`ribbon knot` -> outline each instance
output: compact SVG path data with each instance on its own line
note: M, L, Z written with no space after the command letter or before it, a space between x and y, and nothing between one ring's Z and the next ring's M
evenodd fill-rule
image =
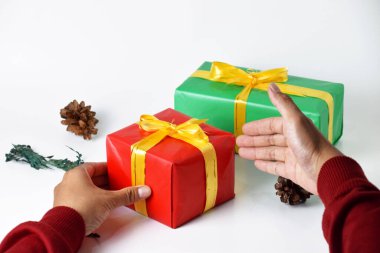
M251 89L255 87L257 83L257 79L254 75L254 73L250 73L249 75L251 79L249 86L251 87Z
M205 71L201 77L205 77L210 80L220 82L242 86L249 86L254 80L254 84L259 84L277 82L284 82L288 80L288 73L287 68L277 68L259 72L252 71L245 71L229 64L221 62L213 62L210 71Z
M201 119L191 119L179 125L174 124L170 122L159 120L155 116L151 115L141 115L139 123L140 128L148 132L152 132L161 131L166 132L166 134L172 137L176 138L177 135L196 141L200 141L207 142L209 141L208 137L199 125L207 121L205 119L199 120Z

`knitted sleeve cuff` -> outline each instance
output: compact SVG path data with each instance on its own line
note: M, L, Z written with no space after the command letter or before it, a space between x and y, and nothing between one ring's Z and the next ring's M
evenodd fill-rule
M84 221L82 217L78 212L71 208L63 206L59 206L51 209L44 215L40 222L44 224L49 225L66 243L74 252L78 250L81 245L85 235L85 226Z
M362 185L363 180L368 181L364 173L359 164L354 160L348 157L344 156L338 156L333 158L332 158L325 162L322 167L319 174L317 184L317 189L320 197L325 206L326 206L343 190L342 187L345 189L351 189L357 186Z

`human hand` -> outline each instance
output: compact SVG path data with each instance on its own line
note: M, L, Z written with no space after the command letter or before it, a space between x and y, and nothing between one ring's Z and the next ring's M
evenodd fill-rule
M108 187L107 167L106 163L85 163L65 173L63 179L54 189L54 207L59 206L65 206L73 208L75 210L81 215L84 220L86 228L86 235L91 233L103 223L112 209L120 206L129 205L135 202L150 196L151 192L150 188L147 186L128 187L117 191L112 191L101 189Z
M255 160L255 166L262 171L287 178L314 194L318 195L317 188L317 181L320 170L325 161L333 157L342 155L343 154L328 142L314 125L298 108L291 99L291 98L280 91L277 85L271 84L268 90L270 99L279 111L282 117L276 117L259 120L248 123L243 126L243 134L237 138L236 142L239 147L239 155L245 159Z

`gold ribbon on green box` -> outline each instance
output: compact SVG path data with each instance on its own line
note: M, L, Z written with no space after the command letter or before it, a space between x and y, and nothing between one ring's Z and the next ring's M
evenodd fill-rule
M215 150L208 137L199 125L205 122L207 120L191 119L179 125L172 124L172 123L160 120L151 115L142 115L138 124L140 128L148 132L153 132L152 134L135 143L131 146L131 176L132 186L141 185L145 185L145 166L146 152L168 136L181 140L192 145L200 150L203 156L205 162L206 182L206 201L204 211L205 212L215 206L218 186L217 175L217 160ZM145 199L134 204L136 211L146 216L148 216Z
M256 89L266 91L271 83L276 83L281 91L286 94L291 95L313 97L321 99L326 102L329 111L328 128L328 139L332 144L333 137L334 101L332 95L325 91L319 90L282 83L288 80L287 68L280 68L257 72L248 72L228 64L220 62L213 62L210 71L202 70L197 70L192 76L206 79L212 81L225 83L229 85L236 85L244 87L240 93L235 97L234 108L234 132L236 137L242 134L242 127L246 120L246 106L248 97L252 89Z

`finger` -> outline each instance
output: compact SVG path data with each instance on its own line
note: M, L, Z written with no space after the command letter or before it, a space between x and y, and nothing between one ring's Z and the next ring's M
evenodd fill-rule
M293 101L289 96L281 92L279 88L276 84L272 83L269 87L269 96L271 101L276 107L284 118L288 119L295 116L299 116L303 114L302 113Z
M240 147L260 147L273 146L277 146L286 147L287 145L285 136L281 134L275 134L271 135L253 136L244 135L238 136L236 140L236 144Z
M87 172L90 177L94 177L103 175L107 175L107 163L105 162L91 162L89 163L85 163L82 165L81 165Z
M110 191L109 200L110 205L111 209L121 206L129 205L140 200L148 198L151 194L151 190L150 187L146 186L135 186L133 187L129 187L116 191Z
M245 147L239 148L239 155L245 159L256 160L278 161L285 161L285 156L286 148L284 147L268 146L270 147L265 147L249 148Z
M282 162L277 162L260 160L256 160L255 163L255 167L258 169L267 173L279 176L284 176L285 172L285 164Z
M280 117L271 117L273 118L268 118L260 120L253 121L245 124L243 125L242 130L245 135L265 135L278 134L282 134L283 132L283 119Z
M92 180L95 185L99 187L101 187L105 185L108 185L109 183L108 176L106 175L100 175L102 176L98 176L92 177Z

